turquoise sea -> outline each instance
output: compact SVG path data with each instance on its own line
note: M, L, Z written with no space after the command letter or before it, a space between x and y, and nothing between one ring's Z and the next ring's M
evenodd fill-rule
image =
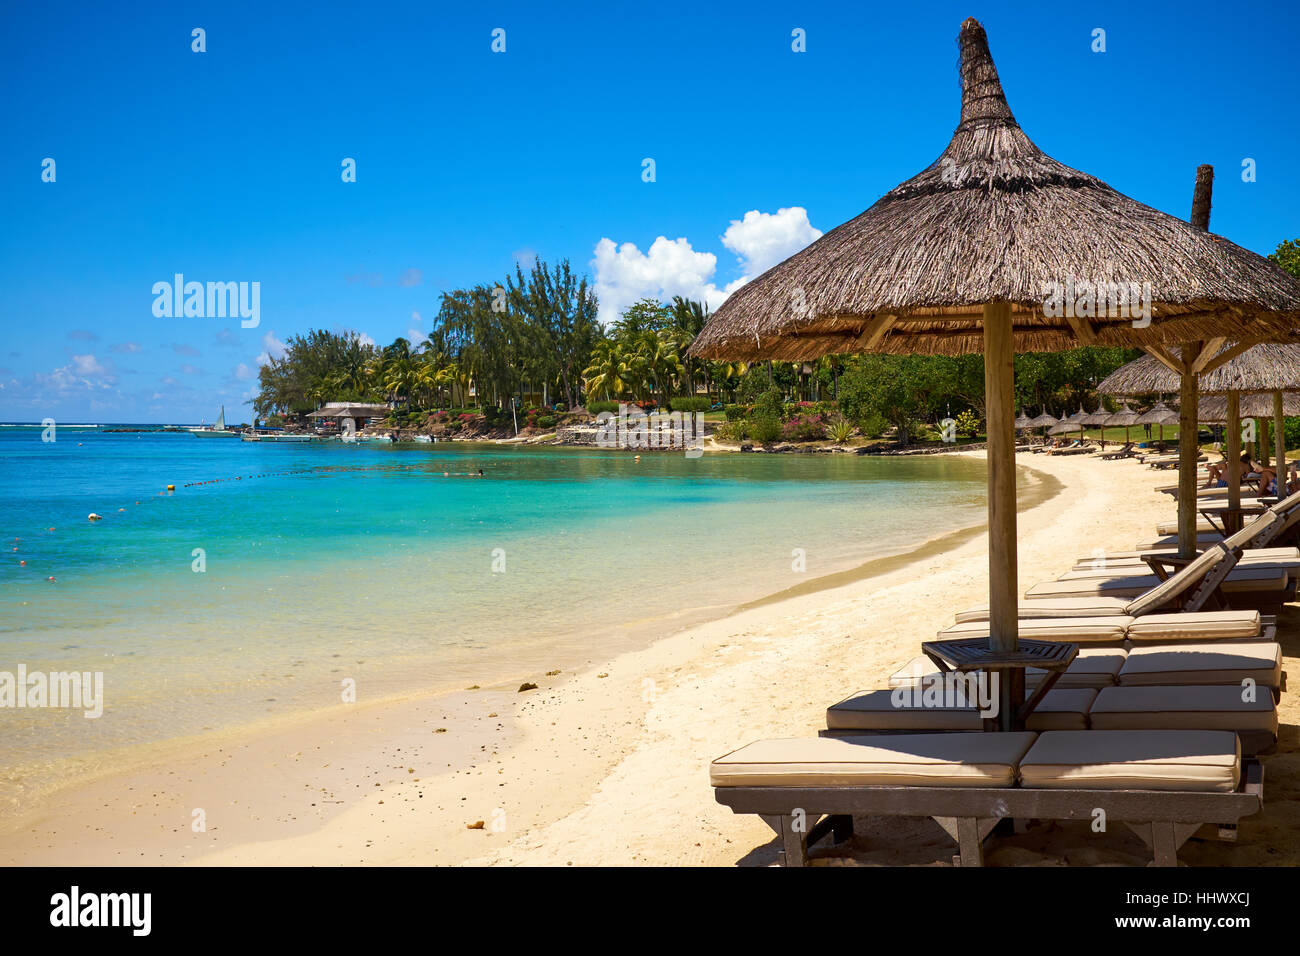
M854 456L647 453L470 444L264 444L172 434L137 434L61 426L55 442L42 442L39 426L0 426L0 671L103 671L105 704L98 720L67 710L0 709L0 806L70 772L100 769L132 747L340 704L342 680L354 679L358 700L512 680L602 659L737 605L983 521L984 464L944 457L878 459Z

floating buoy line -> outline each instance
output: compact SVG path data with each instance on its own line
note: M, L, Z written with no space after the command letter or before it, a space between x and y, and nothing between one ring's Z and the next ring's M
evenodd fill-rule
M273 478L310 476L319 474L373 472L387 473L423 471L434 477L459 477L476 478L485 477L481 469L476 472L458 472L440 471L421 464L386 464L382 465L325 465L281 471L209 479L183 483L180 488L195 488L237 481ZM176 484L168 484L165 491L160 492L154 497L169 497L176 492ZM86 518L92 524L104 520L104 516L91 511ZM22 539L15 536L12 552L19 552L19 543ZM53 525L42 530L47 534L57 531ZM27 560L20 558L19 567L28 567ZM57 578L50 576L45 579L53 583ZM127 508L117 508L118 513L125 513ZM141 501L135 500L135 505L140 505Z

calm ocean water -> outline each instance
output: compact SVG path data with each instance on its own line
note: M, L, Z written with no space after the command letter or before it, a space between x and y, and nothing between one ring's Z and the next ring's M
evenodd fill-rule
M106 703L98 720L67 710L0 709L0 802L56 774L96 769L124 748L341 703L341 681L355 679L358 699L481 684L613 655L700 617L983 520L983 463L946 458L874 459L854 456L642 454L595 450L453 444L422 445L264 444L177 434L118 434L63 426L53 443L42 442L40 428L0 427L0 671L103 671ZM806 572L794 572L795 548L805 553ZM198 548L207 568L194 570Z

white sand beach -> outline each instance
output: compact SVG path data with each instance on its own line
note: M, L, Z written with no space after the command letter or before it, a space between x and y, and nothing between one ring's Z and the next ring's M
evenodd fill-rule
M773 835L756 816L736 816L714 802L707 771L711 759L761 737L815 735L828 705L860 689L887 686L886 678L963 607L987 601L988 545L978 532L861 581L760 605L678 633L612 660L597 659L579 673L523 675L539 689L520 693L515 683L452 695L346 708L215 743L206 739L146 766L60 791L37 812L6 823L0 831L0 860L6 864L549 865L769 865L777 859ZM1020 455L1019 464L1064 486L1060 493L1020 514L1020 590L1065 571L1077 556L1127 548L1174 512L1173 499L1152 490L1169 479L1132 461ZM1300 805L1290 797L1300 783L1295 697L1283 695L1279 752L1267 758L1264 813L1244 821L1238 844L1188 844L1181 857L1192 865L1252 865L1300 862ZM1053 826L999 843L986 857L989 865L1144 862L1142 846L1135 837ZM923 821L866 830L852 859L864 863L949 864L953 850L938 827ZM1296 615L1289 608L1280 629L1288 671L1297 672ZM943 502L917 501L917 508L942 508ZM196 810L206 829L195 833Z

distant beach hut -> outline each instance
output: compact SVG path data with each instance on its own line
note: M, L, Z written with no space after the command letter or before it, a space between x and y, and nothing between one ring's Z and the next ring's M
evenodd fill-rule
M371 419L385 417L391 410L391 405L378 403L362 403L333 402L325 404L319 409L305 416L311 419L337 421L342 429L344 421L351 419L353 430L361 430Z
M1228 506L1232 508L1240 507L1241 405L1243 396L1256 396L1253 408L1261 408L1259 396L1271 399L1277 472L1281 476L1285 470L1285 439L1286 393L1300 390L1300 345L1258 344L1244 349L1237 345L1221 345L1218 356L1224 359L1211 370L1200 374L1195 382L1196 402L1199 409L1200 396L1222 396L1222 413L1214 412L1214 420L1226 421L1228 477ZM1098 387L1100 392L1117 395L1134 395L1177 391L1182 383L1179 375L1155 356L1148 355L1127 364L1108 376ZM1204 415L1196 413L1196 421L1210 421ZM1180 446L1187 444L1180 434Z
M1061 668L1060 646L1018 640L1013 371L1015 351L1060 351L1081 345L1163 347L1216 337L1285 341L1300 317L1300 283L1256 254L1125 196L1103 182L1046 156L1020 129L1006 101L982 26L973 18L963 22L958 40L962 89L960 123L935 163L887 193L871 207L732 293L704 327L687 354L711 359L804 361L828 354L860 352L936 355L984 354L986 393L991 636L986 643L963 645L963 669L1001 668L999 722L1005 730L1022 724L1025 662ZM1082 317L1063 302L1066 287L1077 293L1080 277L1107 298L1108 307ZM1144 315L1110 306L1109 291L1133 289L1143 283Z

